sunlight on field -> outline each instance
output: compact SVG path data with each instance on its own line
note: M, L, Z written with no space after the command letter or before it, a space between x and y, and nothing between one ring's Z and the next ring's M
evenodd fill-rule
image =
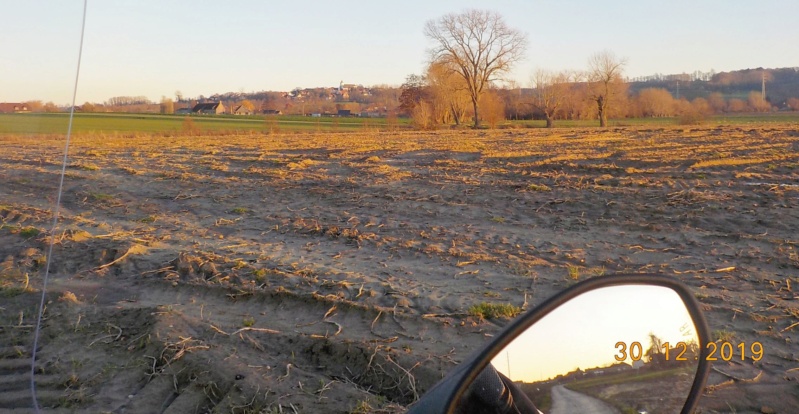
M507 319L582 280L620 272L669 274L691 286L721 338L763 342L766 362L786 372L780 356L789 353L799 334L790 329L799 312L792 299L796 288L799 176L799 128L793 125L746 126L529 129L270 133L251 131L232 134L82 133L74 135L67 164L61 221L55 235L47 234L63 156L64 136L0 134L0 297L25 298L40 280L46 241L57 240L52 271L61 301L47 308L58 316L57 306L93 306L97 300L143 312L135 324L112 312L95 322L97 336L89 337L71 329L46 337L93 341L122 330L159 339L135 352L155 358L193 346L209 373L226 369L228 351L236 353L236 370L260 379L265 357L272 368L271 386L281 385L289 362L262 352L273 348L299 366L317 366L321 348L328 349L327 371L344 372L355 364L362 377L346 376L351 381L369 380L375 391L405 405L506 323ZM110 362L127 348L95 342L91 349ZM82 375L110 382L117 373L87 367ZM0 316L19 320L19 310L5 302ZM57 326L76 326L74 318Z

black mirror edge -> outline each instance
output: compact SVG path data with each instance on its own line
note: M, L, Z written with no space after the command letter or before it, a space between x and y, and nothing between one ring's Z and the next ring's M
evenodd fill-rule
M487 344L477 352L465 360L428 392L430 398L421 398L407 413L436 412L446 412L451 413L461 395L465 390L464 384L469 384L490 361L493 356L529 327L567 301L581 294L596 289L621 285L647 285L667 287L676 292L683 301L694 323L700 343L700 358L692 387L680 414L690 414L697 404L708 375L710 366L706 344L710 341L709 328L697 301L687 286L676 279L662 274L640 273L638 274L619 274L595 277L576 284L560 292L512 322L496 336L494 340Z

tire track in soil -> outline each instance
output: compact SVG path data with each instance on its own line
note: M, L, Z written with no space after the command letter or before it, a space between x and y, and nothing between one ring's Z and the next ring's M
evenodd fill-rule
M56 279L49 296L62 298L67 290L81 298L96 298L90 304L58 299L49 305L37 363L40 404L49 410L110 411L120 413L227 412L256 408L297 409L303 412L327 412L332 398L338 407L352 406L363 400L390 410L409 404L451 369L461 354L453 349L453 343L479 343L484 335L466 328L391 313L390 309L378 310L318 297L305 297L284 292L268 293L185 284L175 285L161 281L110 284L103 280ZM24 412L31 407L28 386L19 382L29 368L28 341L31 330L3 328L4 342L16 344L2 349L0 364L0 408ZM427 330L449 333L437 342L423 336ZM16 297L27 302L33 316L35 293ZM54 338L70 345L57 348L49 344Z

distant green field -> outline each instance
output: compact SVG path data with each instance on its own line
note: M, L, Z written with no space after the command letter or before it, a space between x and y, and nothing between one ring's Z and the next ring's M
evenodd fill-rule
M276 131L356 131L376 128L383 129L388 127L385 118L354 118L286 116L252 117L232 116L190 116L191 121L199 131L219 131L232 132L255 131L261 132ZM105 113L76 113L72 130L77 133L106 132L154 132L185 131L186 116L171 115ZM57 134L66 132L68 124L68 113L37 113L35 114L0 114L0 134ZM406 119L398 119L397 128L408 128L410 122Z
M799 124L799 112L778 112L780 113L758 114L747 114L725 115L717 116L713 118L713 122L723 125L745 124L764 123L776 123Z
M350 132L389 128L385 118L356 118L285 116L258 117L254 116L190 116L195 129L201 131L236 132ZM185 116L171 115L105 113L76 113L72 130L76 133L109 132L134 133L132 132L179 132L187 130ZM62 134L66 132L68 123L68 113L37 113L35 114L0 114L0 134ZM762 123L778 123L799 124L799 112L787 112L785 113L728 115L711 117L705 123L709 125L732 125ZM610 126L667 126L676 124L677 120L673 118L635 118L631 119L614 119L609 121ZM554 126L568 128L597 126L597 120L557 120ZM528 128L544 128L545 121L507 121L503 126L518 126ZM396 125L397 128L411 128L410 119L399 118Z

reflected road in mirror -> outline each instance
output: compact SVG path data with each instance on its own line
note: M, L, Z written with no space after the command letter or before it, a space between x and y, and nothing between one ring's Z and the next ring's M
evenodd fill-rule
M546 414L572 414L576 413L589 414L622 414L619 410L608 404L600 400L578 392L569 390L562 385L559 385L552 388L551 392L552 404L552 409Z

